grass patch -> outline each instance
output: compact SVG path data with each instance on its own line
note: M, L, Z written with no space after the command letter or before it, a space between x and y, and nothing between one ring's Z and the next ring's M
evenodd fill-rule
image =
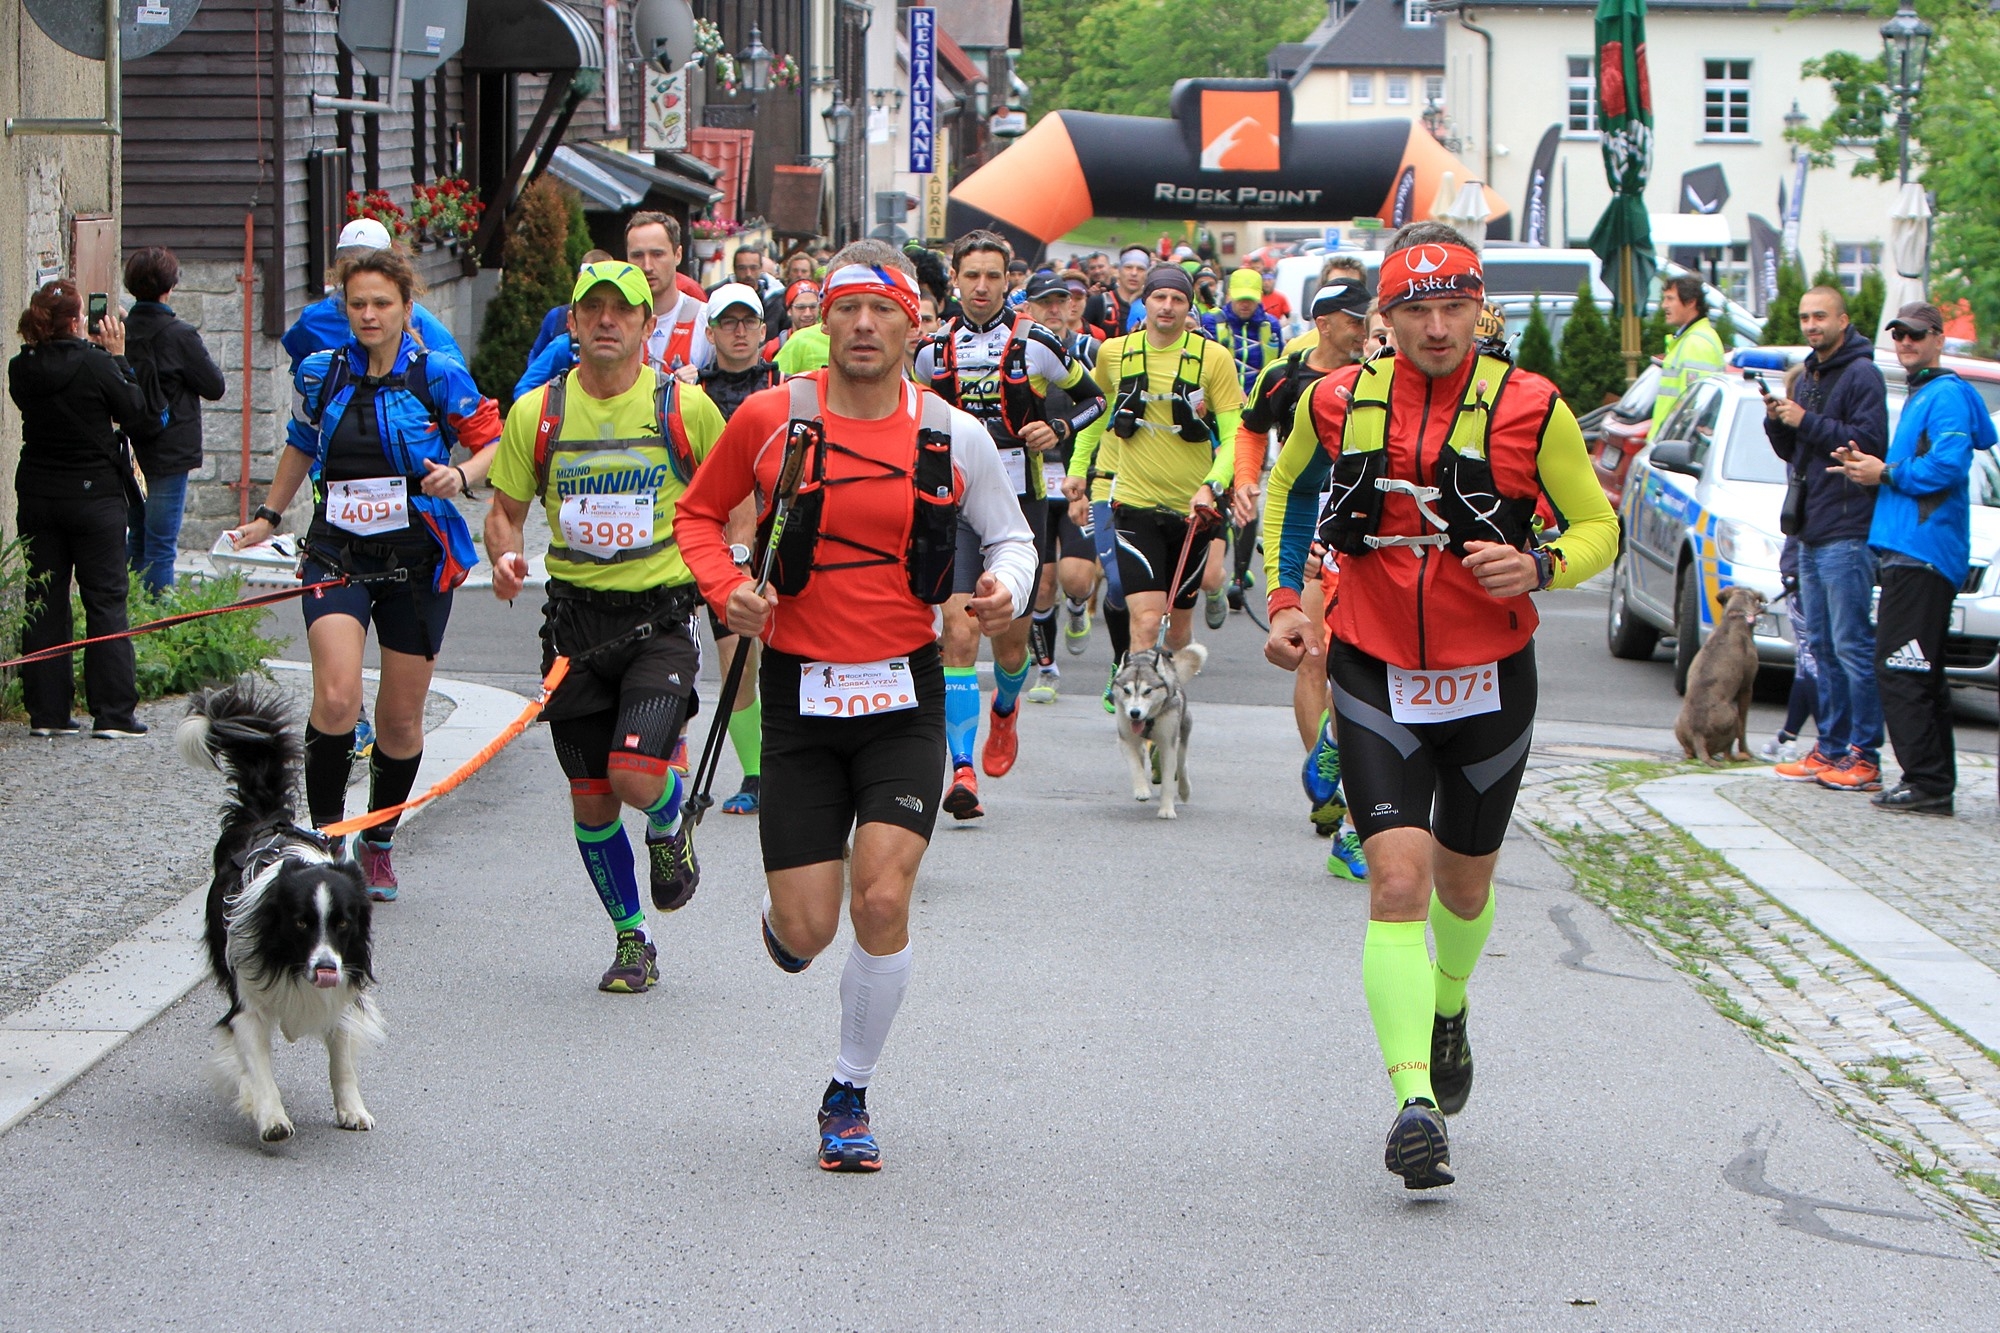
M2000 1203L2000 1177L1989 1173L1969 1171L1964 1174L1965 1182L1983 1195Z

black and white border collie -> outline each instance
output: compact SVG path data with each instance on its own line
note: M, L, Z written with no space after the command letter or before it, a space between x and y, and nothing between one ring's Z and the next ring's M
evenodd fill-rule
M265 1143L282 1142L294 1133L272 1074L272 1030L292 1041L315 1035L327 1048L336 1122L346 1130L369 1130L375 1124L359 1093L354 1060L361 1042L381 1043L387 1032L371 996L371 909L362 878L353 863L334 854L325 838L292 822L301 751L283 700L246 677L235 684L196 695L176 735L177 750L194 767L220 769L230 781L206 909L206 941L214 977L231 1002L220 1028L212 1072L218 1087L256 1127Z

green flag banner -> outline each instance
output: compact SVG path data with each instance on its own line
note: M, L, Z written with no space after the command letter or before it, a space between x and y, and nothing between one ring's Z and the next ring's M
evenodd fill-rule
M1600 0L1595 19L1601 147L1612 200L1591 234L1590 248L1602 258L1604 280L1617 296L1622 311L1621 252L1630 249L1633 262L1633 292L1640 306L1656 266L1644 193L1652 166L1653 118L1645 44L1645 0Z

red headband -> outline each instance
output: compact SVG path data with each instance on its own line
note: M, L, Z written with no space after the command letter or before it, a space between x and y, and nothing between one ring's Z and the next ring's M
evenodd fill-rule
M919 295L914 279L899 268L856 264L849 264L828 274L824 282L822 300L827 308L843 296L862 294L881 295L895 301L905 312L913 324L919 320L918 301Z
M1435 299L1480 299L1484 293L1483 276L1478 257L1470 248L1451 244L1423 244L1390 253L1381 262L1378 281L1378 306L1383 313L1407 302Z
M793 282L786 290L784 300L785 307L789 308L803 292L809 292L818 293L819 287L815 281L801 279Z

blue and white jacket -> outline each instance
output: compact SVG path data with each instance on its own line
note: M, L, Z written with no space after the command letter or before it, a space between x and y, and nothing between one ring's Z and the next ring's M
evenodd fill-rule
M1970 566L1970 517L1969 480L1973 450L1993 447L1996 442L1995 426L1979 394L1959 376L1945 369L1917 373L1886 456L1889 468L1878 491L1868 542L1877 551L1895 551L1930 565L1956 588L1963 583Z

